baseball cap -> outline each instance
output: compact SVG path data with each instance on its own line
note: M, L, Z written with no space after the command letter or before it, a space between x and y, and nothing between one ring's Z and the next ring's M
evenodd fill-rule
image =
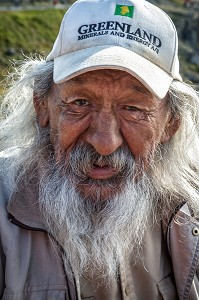
M52 50L45 60L49 61L54 60L54 67L53 78L55 83L60 83L86 72L99 69L114 69L126 71L136 78L151 92L156 96L161 99L165 97L173 80L182 80L179 71L178 48L178 39L176 29L170 17L162 10L150 3L144 0L79 0L72 5L66 13L63 18L60 29Z

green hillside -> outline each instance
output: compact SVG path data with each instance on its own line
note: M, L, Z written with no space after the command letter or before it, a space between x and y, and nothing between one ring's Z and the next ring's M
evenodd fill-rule
M65 12L64 10L58 10L53 9L51 10L34 11L4 12L0 12L0 74L1 72L0 78L2 81L2 70L4 75L6 72L6 68L13 59L23 59L23 56L26 55L34 54L35 52L44 55L48 54L52 46L60 26L61 20Z

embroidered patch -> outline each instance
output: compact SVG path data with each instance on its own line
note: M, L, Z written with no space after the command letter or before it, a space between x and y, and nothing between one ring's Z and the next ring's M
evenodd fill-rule
M114 15L119 15L127 17L133 18L134 8L134 6L117 5L116 5L115 11Z

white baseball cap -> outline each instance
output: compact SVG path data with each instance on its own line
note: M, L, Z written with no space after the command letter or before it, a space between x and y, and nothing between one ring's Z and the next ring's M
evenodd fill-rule
M54 60L54 72L53 77L55 83L60 83L86 72L99 69L116 69L126 71L136 78L150 91L156 96L161 99L165 97L173 80L182 80L179 71L178 48L178 39L175 27L169 16L159 8L144 0L79 0L72 5L65 15L62 21L59 33L52 50L45 60L49 61Z

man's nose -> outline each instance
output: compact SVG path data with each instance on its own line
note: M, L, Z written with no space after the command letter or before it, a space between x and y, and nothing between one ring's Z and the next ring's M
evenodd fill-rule
M112 153L116 150L122 145L123 141L122 136L120 130L119 122L118 121L114 115L107 115L99 114L93 121L92 119L90 126L87 131L86 136L86 141L91 144L100 155L108 155Z

